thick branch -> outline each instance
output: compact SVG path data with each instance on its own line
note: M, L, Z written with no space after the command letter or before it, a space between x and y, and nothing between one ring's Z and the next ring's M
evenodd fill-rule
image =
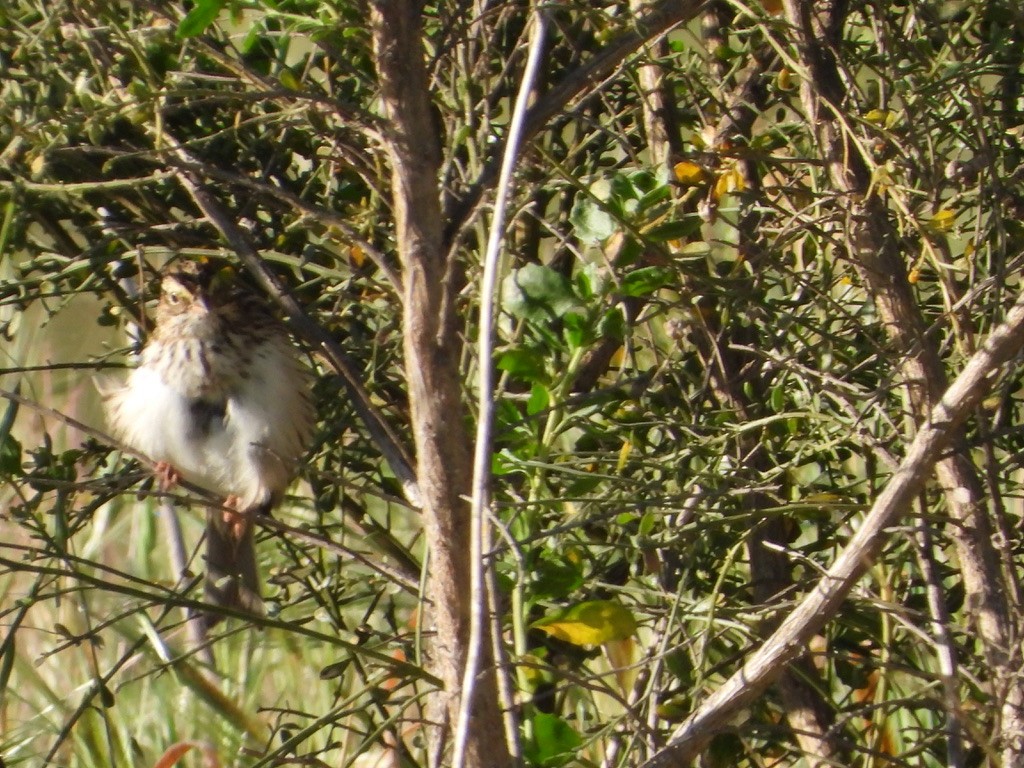
M991 387L995 372L1016 355L1024 341L1024 297L1021 297L943 395L919 430L899 468L878 497L856 533L827 573L761 648L692 715L677 729L670 744L646 764L643 768L674 768L693 759L715 732L727 724L733 715L760 695L788 664L802 655L808 642L837 610L854 585L867 570L888 538L887 530L908 510L925 483L937 458Z
M432 618L436 631L430 664L444 682L444 695L436 697L431 718L445 725L458 720L463 670L467 658L471 610L469 497L471 488L471 438L467 425L468 417L461 398L460 344L450 270L455 268L444 251L439 186L441 160L423 55L419 3L414 0L371 0L370 22L391 166L395 237L403 273L403 332L407 380L430 565L428 590L433 603ZM511 766L497 694L489 637L481 649L483 656L471 713L474 727L468 732L463 763L469 768ZM431 728L432 760L439 762L444 742L444 732Z
M885 201L870 190L871 172L863 151L841 110L846 94L836 58L836 48L846 9L846 2L819 4L806 0L785 0L786 16L795 29L801 61L809 76L801 85L801 96L809 124L813 125L834 186L849 202L845 233L851 259L874 302L888 335L903 358L899 368L915 415L919 420L938 402L947 378L935 339L925 334L925 323L918 308ZM976 623L993 675L993 691L1003 721L997 724L1005 764L1019 764L1024 757L1024 690L1012 682L1022 663L1008 590L1003 589L983 488L975 468L960 447L965 441L962 433L950 436L955 450L935 465L936 476L955 524L949 530L955 542L966 592L975 609Z

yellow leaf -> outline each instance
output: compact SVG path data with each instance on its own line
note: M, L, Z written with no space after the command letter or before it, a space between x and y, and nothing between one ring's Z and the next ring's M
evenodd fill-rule
M619 603L608 600L599 600L581 603L534 622L531 626L541 630L558 639L580 646L600 645L615 640L623 640L632 636L637 628L637 623L631 612Z
M776 79L777 86L780 90L789 91L794 88L793 76L792 71L784 67L779 72Z
M357 268L362 267L366 259L365 253L361 247L357 245L352 245L349 250L349 259L353 266Z
M628 460L632 447L632 443L628 440L626 440L621 447L617 464L617 471L621 472Z
M952 229L956 216L953 211L946 209L939 209L928 221L928 227L934 231L939 232L948 232Z
M636 659L636 642L632 636L622 640L611 640L604 644L604 651L613 670L620 690L623 694L627 694L632 688L639 670L633 666Z
M888 129L894 126L898 118L896 113L888 110L873 109L864 114L864 119L868 122L879 127Z
M920 279L921 274L921 270L915 267L911 269L908 275L908 282L911 284L916 284Z
M291 69L287 68L283 68L279 75L279 82L287 89L293 91L298 91L303 88L299 79Z
M670 721L682 721L691 711L690 702L685 696L675 696L661 703L656 706L656 713L659 718Z
M682 161L675 164L673 169L676 180L681 184L685 186L697 186L706 182L708 178L708 174L706 170L697 164L689 161Z
M717 200L727 194L743 191L746 187L742 172L735 166L723 172L719 177L715 186L714 195Z
M544 683L551 682L553 678L550 668L540 656L533 654L525 654L522 658L523 663L516 668L522 671L523 677L530 689L535 689Z

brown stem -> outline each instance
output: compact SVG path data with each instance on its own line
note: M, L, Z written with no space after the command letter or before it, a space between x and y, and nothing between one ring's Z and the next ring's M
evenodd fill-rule
M743 667L721 686L677 729L670 744L645 764L643 768L675 768L694 759L718 730L726 726L735 714L756 699L786 667L805 653L807 643L837 611L853 587L867 570L888 539L888 529L910 508L923 487L936 461L989 390L994 373L1017 354L1024 341L1024 300L1023 296L1009 311L1005 321L996 328L921 423L902 463L879 495L849 543L829 570L775 632L746 662Z
M444 684L444 695L437 697L431 720L449 726L458 719L462 671L466 663L470 613L469 508L467 502L471 480L470 436L461 397L460 344L450 277L455 271L443 248L442 218L438 185L441 159L432 113L427 72L424 66L419 4L413 0L371 0L370 23L386 128L386 141L391 164L395 238L402 268L405 360L424 523L430 559L428 592L433 604L432 622L435 633L430 663ZM485 671L477 683L471 728L466 745L465 765L474 768L510 766L488 638L483 645ZM444 729L433 728L430 733L431 753L438 760L443 748Z
M887 333L901 357L900 371L914 413L920 421L938 401L948 381L935 339L925 334L925 322L920 314L883 198L870 193L871 173L841 109L846 93L833 46L840 32L846 4L835 2L823 8L809 0L784 0L787 18L796 30L800 60L810 75L801 86L801 97L809 124L813 125L834 186L847 200L846 239L851 261L873 299ZM950 436L954 450L935 464L935 474L954 523L950 528L960 563L964 583L993 678L993 695L1000 708L999 741L1006 766L1024 762L1024 690L1012 682L1021 667L1021 656L1016 639L1018 631L1000 572L998 554L992 545L993 531L982 484L974 466L964 451L965 433L960 429Z

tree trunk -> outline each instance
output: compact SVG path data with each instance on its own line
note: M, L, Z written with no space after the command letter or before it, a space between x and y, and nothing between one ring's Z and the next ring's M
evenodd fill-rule
M408 0L374 0L370 6L374 50L387 126L386 134L391 165L395 237L402 269L404 293L402 300L405 362L423 518L429 553L428 597L431 603L430 670L444 682L444 696L435 697L430 715L432 762L440 762L449 725L457 721L463 669L467 655L470 610L469 511L468 499L471 483L471 438L461 397L460 343L457 331L452 269L442 249L442 219L438 186L441 142L432 113L426 69L423 61L419 3ZM466 746L465 765L471 768L511 765L498 700L489 640L484 639L482 673L474 696L473 723Z

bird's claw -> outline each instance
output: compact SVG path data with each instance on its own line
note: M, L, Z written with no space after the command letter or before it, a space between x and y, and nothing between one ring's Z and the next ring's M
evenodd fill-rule
M239 510L240 498L235 495L229 495L224 501L222 513L222 521L228 535L237 543L241 542L247 531L250 524L250 516L244 511Z
M180 474L169 462L161 461L155 464L154 472L159 481L159 487L162 492L169 491L177 485L181 478Z

